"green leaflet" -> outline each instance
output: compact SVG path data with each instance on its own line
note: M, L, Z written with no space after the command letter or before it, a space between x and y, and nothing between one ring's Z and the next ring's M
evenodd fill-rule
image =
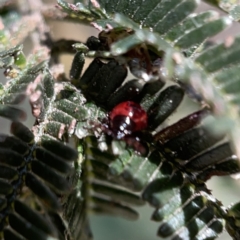
M117 12L122 13L127 16L136 22L140 23L144 27L148 27L154 29L152 30L161 33L159 34L164 34L168 30L181 21L192 12L193 12L197 5L197 1L187 1L189 0L173 1L175 0L167 1L163 0L163 1L156 0L150 1L141 1L143 0L136 1L117 0L113 1L100 1L100 5L104 7L107 12L113 13ZM180 10L184 9L185 11Z
M208 72L215 72L220 70L224 67L228 67L229 65L238 64L240 60L239 56L240 46L239 48L240 37L238 36L234 38L227 40L223 43L214 46L200 54L196 59L196 62L201 64L204 69Z
M82 187L84 195L87 200L88 211L93 211L98 213L102 213L118 215L127 218L133 218L137 217L131 208L142 204L146 201L155 209L152 216L152 220L160 223L158 234L161 238L170 237L171 240L175 237L180 237L184 239L201 239L201 235L206 233L206 238L216 238L223 228L223 216L226 214L224 210L218 207L216 203L204 187L199 191L194 185L190 184L186 178L167 161L160 155L158 151L153 151L147 159L136 155L130 150L125 149L120 146L114 146L119 148L120 155L114 156L112 152L113 145L109 145L107 139L98 140L94 137L87 137L84 141L84 147L85 163L83 169L83 183ZM106 144L105 148L100 154L98 144ZM106 180L111 178L111 184Z
M31 194L38 198L38 205L42 210L46 208L54 212L60 211L61 206L56 193L63 193L69 190L69 185L65 177L57 172L60 170L65 172L68 175L72 168L60 157L57 153L51 156L48 151L48 161L44 163L40 160L46 156L47 149L42 147L38 149L38 152L35 156L34 143L34 134L25 126L18 122L11 123L11 132L13 136L9 136L1 134L0 161L0 176L1 194L0 207L2 216L0 233L6 240L8 237L13 238L17 236L28 238L34 238L34 236L39 236L43 239L47 239L51 236L54 240L58 238L58 231L56 227L50 219L45 219L40 211L34 207L34 200L24 200L24 204L19 195L23 185L25 186L25 190L30 198ZM68 154L70 161L75 159L74 150L68 147L58 143L58 150L60 154L62 147L64 152ZM49 143L44 145L49 149ZM53 141L51 145L57 145ZM58 164L56 168L56 163Z
M232 1L226 0L203 0L206 2L211 4L228 13L235 21L239 21L240 19L240 12L239 1L237 0L230 0Z
M229 13L230 13L230 14L233 18L235 21L239 21L240 19L240 6L238 5L236 5L232 7Z
M228 25L230 21L226 18L218 19L214 13L210 12L205 12L195 17L190 17L186 20L185 20L180 28L174 30L177 31L179 35L175 36L175 40L172 36L172 40L174 40L174 45L179 48L182 49L187 49L194 46L195 50L203 41L209 37L213 36L225 29ZM174 34L174 31L172 29L171 34ZM191 23L195 25L191 28ZM214 19L214 15L216 18L215 22Z

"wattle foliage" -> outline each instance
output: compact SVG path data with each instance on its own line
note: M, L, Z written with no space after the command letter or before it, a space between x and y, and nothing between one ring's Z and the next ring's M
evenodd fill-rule
M239 37L229 38L226 42L217 44L207 42L208 38L223 30L232 23L228 16L220 17L213 11L194 13L200 1L186 0L131 0L121 0L77 1L73 4L58 0L59 9L49 8L39 0L42 11L30 4L28 14L12 1L0 1L0 11L2 27L0 31L0 67L10 80L0 88L0 115L11 122L10 134L0 133L0 239L71 239L78 240L93 239L89 217L91 213L104 214L135 220L139 217L139 207L148 204L152 209L152 220L158 223L157 235L162 239L216 239L225 228L233 239L239 239L239 202L226 208L213 196L205 183L213 176L221 176L239 173L239 127L240 81L238 71L240 58ZM142 131L121 139L115 139L109 126L108 112L123 101L133 101L140 104L148 116L148 126ZM59 40L54 42L48 32L43 17L53 19L68 20L93 26L101 30L99 37L86 39L86 44L71 40ZM204 105L203 109L188 115L166 128L166 121L180 105L185 94ZM60 69L59 56L62 52L72 53L76 51L69 77ZM35 121L31 130L22 123L28 115L20 106L25 99L29 101ZM223 1L206 1L223 9L238 20L238 5L225 10ZM33 41L32 56L25 58L22 43L28 35ZM94 59L82 74L86 56ZM135 78L127 81L126 77L130 71ZM21 28L29 22L29 27ZM167 81L172 84L164 86Z

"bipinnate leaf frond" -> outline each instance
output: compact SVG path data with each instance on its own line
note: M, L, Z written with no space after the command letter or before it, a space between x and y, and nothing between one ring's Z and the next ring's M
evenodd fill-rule
M225 227L234 240L239 238L239 202L225 209L204 184L213 176L221 176L239 173L239 152L235 154L232 149L233 144L237 150L239 139L239 79L238 75L239 55L239 37L227 39L224 43L208 45L206 39L220 32L232 23L228 17L219 17L215 11L208 11L198 14L194 12L200 1L194 0L133 1L121 0L77 1L73 4L58 0L58 5L64 12L63 19L92 25L100 30L119 29L131 29L130 35L124 35L110 44L108 52L93 52L75 47L77 51L70 74L71 81L66 81L64 74L56 81L54 67L50 68L46 60L47 49L41 51L29 58L25 58L21 44L30 31L34 31L39 23L35 15L11 18L7 15L1 19L5 28L0 32L1 36L0 68L5 69L5 75L10 79L7 84L0 86L0 116L11 120L11 134L0 134L0 239L89 239L93 239L89 218L90 213L107 214L132 220L137 220L139 216L138 208L146 204L152 207L152 220L159 224L157 235L162 239L216 239ZM148 126L140 134L140 141L124 141L115 139L106 123L109 119L107 112L123 101L133 101L140 104L148 116ZM145 71L151 81L141 84L138 78L124 83L128 68L137 77L125 55L139 46L158 57L158 72L152 75ZM205 104L203 108L186 116L168 127L162 126L180 105L185 92L195 99ZM32 131L22 123L27 114L18 106L27 97L29 101L35 121ZM17 38L17 42L8 41L10 31L15 36L19 35L21 28L14 32L13 25L19 21L19 25L29 20L32 25ZM85 56L96 57L86 70L81 77ZM238 5L229 10L237 21ZM163 89L166 80L172 80L174 84ZM206 1L216 5L225 2L224 1ZM6 1L1 1L0 9L5 5ZM109 58L107 62L101 58ZM229 135L233 141L229 142Z

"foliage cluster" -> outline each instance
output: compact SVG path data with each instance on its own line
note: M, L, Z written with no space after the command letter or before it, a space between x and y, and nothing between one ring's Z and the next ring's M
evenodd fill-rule
M240 54L240 36L227 38L225 42L216 44L208 40L240 18L238 1L215 0L204 0L225 12L223 18L213 11L194 13L201 0L78 0L71 4L62 0L58 0L55 7L40 0L0 0L0 66L8 81L0 86L0 116L11 121L10 134L0 133L0 239L28 239L32 240L61 239L85 240L93 238L88 214L108 214L134 220L139 217L138 207L149 203L152 209L152 220L159 224L157 235L163 239L216 239L225 228L233 239L240 239L239 217L240 201L228 207L221 204L206 186L206 182L213 176L221 176L239 173L240 144L240 76L239 72ZM113 107L124 101L138 102L148 114L148 127L138 135L138 139L115 139L103 125ZM100 36L87 38L85 43L69 39L53 41L46 22L51 20L66 21L93 26L100 31ZM192 113L166 128L166 121L180 105L185 94L199 104L200 111ZM30 129L23 124L27 113L19 106L25 99L29 101L35 121L34 126ZM69 76L63 71L59 56L66 52L75 54ZM27 37L32 43L31 53L27 58L24 54ZM94 59L82 74L85 58ZM127 73L132 73L134 79L126 81Z

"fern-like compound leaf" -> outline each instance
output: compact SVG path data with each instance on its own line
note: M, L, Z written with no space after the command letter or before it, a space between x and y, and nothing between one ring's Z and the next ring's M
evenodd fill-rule
M217 205L215 200L207 193L207 189L198 190L190 184L184 183L180 175L176 174L168 181L161 181L160 179L155 181L149 185L143 194L144 199L147 199L156 209L152 216L152 220L159 222L160 226L158 232L159 237L174 239L208 239L210 238L215 239L222 230L223 228L223 221L222 217L224 212Z
M88 216L90 212L119 216L134 220L138 218L138 207L149 202L153 209L152 219L160 225L157 234L162 238L175 239L215 239L222 231L225 223L230 234L236 238L239 236L238 221L238 203L227 211L211 194L204 184L206 180L215 175L228 175L239 171L238 161L225 137L226 132L238 128L238 78L236 77L238 60L238 38L235 43L230 39L224 44L212 47L202 52L201 45L203 41L224 29L230 22L228 18L219 18L215 13L210 11L199 14L192 14L200 1L181 0L145 1L108 0L94 1L76 1L72 4L59 0L58 4L69 16L64 19L77 19L81 22L88 23L93 22L94 26L104 29L117 26L131 29L130 34L118 39L108 46L110 52L96 53L77 52L71 73L72 83L56 82L49 70L45 61L36 66L36 61L26 63L20 45L2 53L0 65L8 77L12 78L7 86L1 86L1 115L14 121L11 126L12 136L0 134L0 151L0 212L3 217L0 233L3 239L92 239ZM139 102L147 112L149 119L149 125L142 134L157 131L153 135L139 136L143 143L135 141L135 150L145 149L145 156L139 155L126 142L112 139L111 132L107 127L109 119L106 113L120 102L129 100ZM174 85L161 90L164 85L163 76L167 79L173 78L184 88L189 89L196 98L207 102L217 117L218 124L208 116L210 111L201 111L188 116L173 125L158 132L159 124L164 122L178 107L183 97L183 89ZM126 76L126 68L117 62L126 63L136 77L141 77L137 55L128 56L128 52L141 49L154 54L158 57L156 64L157 78L144 85L136 78L121 86ZM14 104L20 103L25 96L26 91L36 120L33 133L17 121L22 120L24 114ZM97 57L80 79L84 54L89 56L114 57L107 64ZM219 136L205 130L207 126L220 127ZM214 87L201 90L207 83ZM78 154L69 144L79 147ZM221 107L228 96L227 106ZM210 120L206 123L201 123L202 118ZM125 14L128 18L116 14L117 12ZM228 81L228 75L232 75L233 81ZM226 122L230 123L226 129ZM80 61L82 65L76 65Z
M190 115L171 126L158 132L149 142L149 154L145 157L137 154L126 146L126 142L114 140L102 133L102 137L88 136L88 131L81 142L81 179L78 183L81 190L78 194L82 196L73 207L81 211L81 217L76 214L71 214L66 201L66 217L71 221L70 230L74 236L83 236L83 231L74 231L75 222L81 222L82 229L86 229L90 236L88 225L88 218L89 212L102 213L119 216L130 219L138 219L136 207L148 201L155 209L151 219L159 223L158 235L163 238L177 239L179 237L187 239L197 238L207 235L204 239L215 238L222 232L227 213L210 194L207 188L202 183L214 175L224 175L239 172L239 168L230 148L220 144L224 136L222 135L216 136L208 132L201 123L201 119L209 116L209 111L205 110ZM157 129L157 122L161 123L175 110L182 100L183 92L178 86L171 86L162 91L161 89L164 84L158 84L151 82L146 86L139 89L140 93L133 99L140 102L149 115L150 120L149 129L152 122L156 122L152 129ZM86 83L84 78L84 85L79 84L90 96L96 86L90 82L95 78L91 76ZM126 86L124 85L109 97L110 101ZM212 162L208 163L207 154L211 150ZM119 96L125 96L128 101L132 96L126 96L126 91ZM80 120L76 129L84 128ZM96 104L103 104L96 98L92 95ZM149 89L154 88L152 92L144 91L145 87ZM76 199L76 194L68 199ZM102 93L108 95L103 88ZM213 153L219 152L216 157ZM107 69L111 66L104 65ZM196 224L196 228L191 227ZM102 68L101 64L97 67Z
M175 167L172 157L168 159L157 150L154 151L146 158L137 155L132 151L124 149L124 145L114 145L106 139L98 140L93 137L84 139L84 154L86 158L83 170L83 179L82 191L83 195L86 200L86 211L93 211L97 213L113 214L132 219L136 218L137 216L132 209L133 206L138 206L144 203L144 201L149 202L155 209L151 219L159 223L158 235L162 238L176 239L180 237L184 239L202 239L203 234L205 239L211 238L215 239L223 230L224 220L226 217L226 212L210 194L207 188L201 184L192 184L186 175L182 175ZM112 150L116 151L116 147L121 155L114 155ZM104 150L99 151L99 146L105 145ZM203 165L199 166L198 171L205 167ZM111 183L107 183L110 179Z

